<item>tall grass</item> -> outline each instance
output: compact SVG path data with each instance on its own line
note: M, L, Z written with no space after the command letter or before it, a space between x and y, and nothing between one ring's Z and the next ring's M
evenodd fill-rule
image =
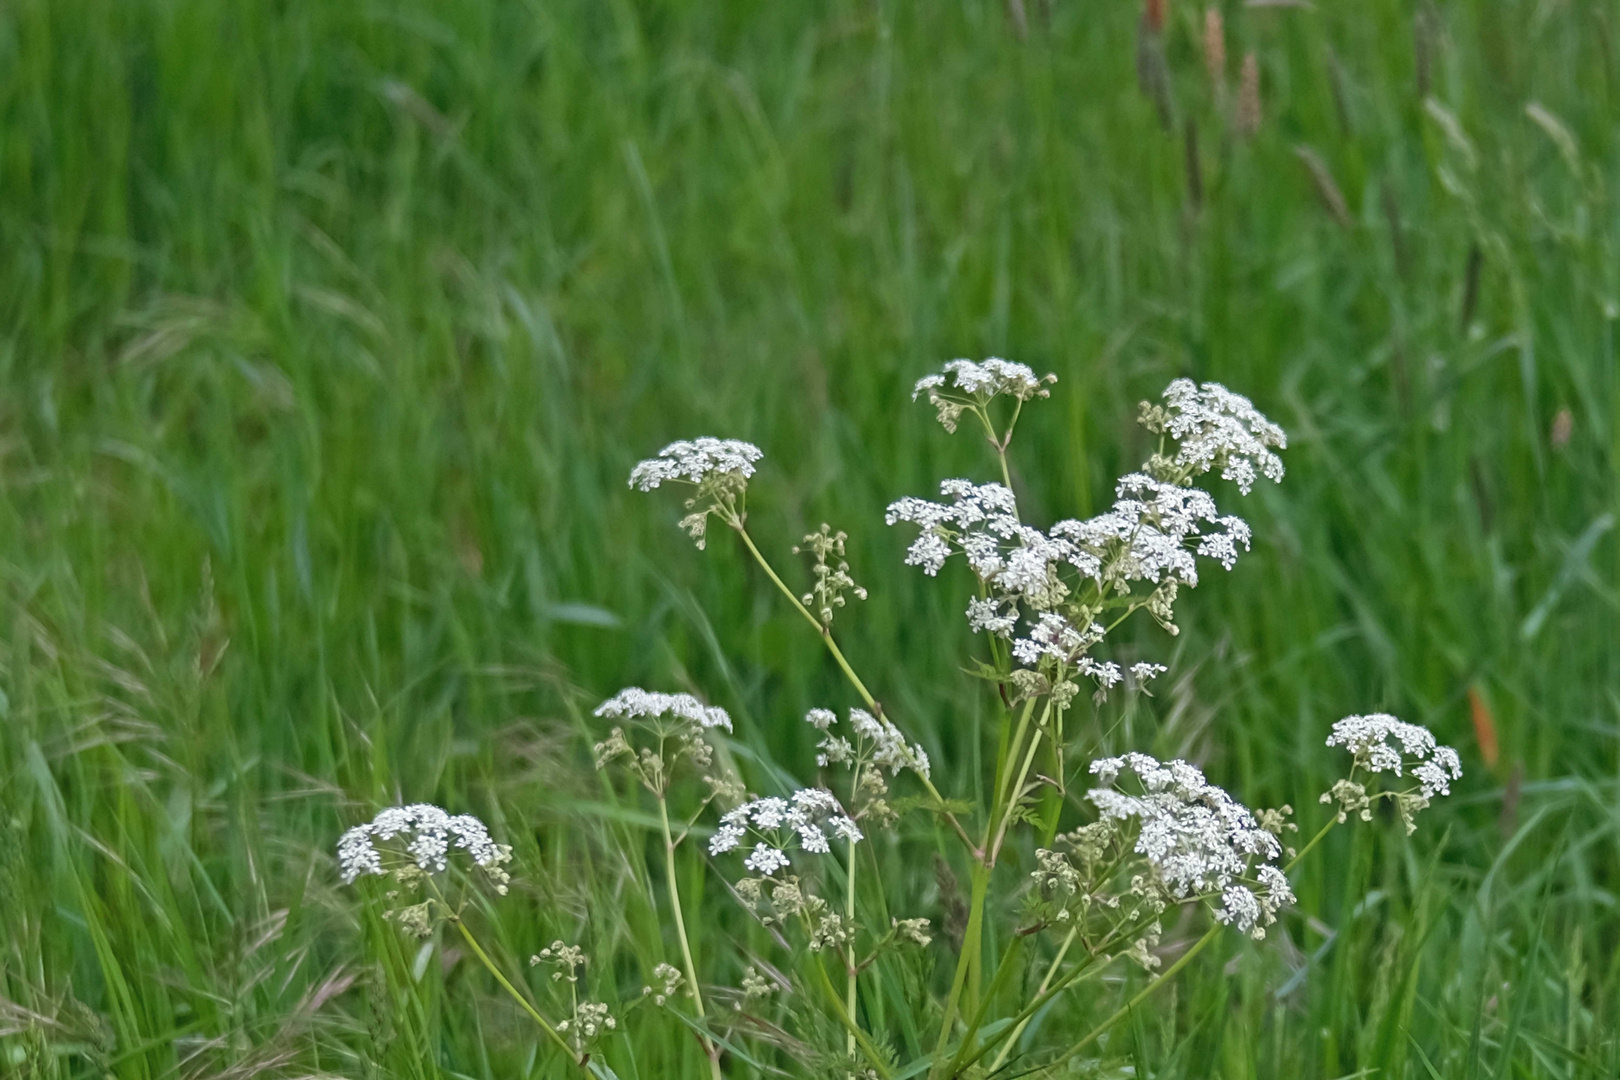
M1058 373L1064 392L1024 421L1016 485L1032 519L1087 514L1138 450L1133 404L1179 373L1222 380L1290 429L1289 482L1253 504L1259 554L1191 597L1166 689L1112 717L1135 746L1196 757L1258 804L1298 803L1333 773L1319 736L1338 715L1383 706L1464 747L1470 779L1414 841L1335 838L1285 926L1261 947L1228 945L1108 1040L1109 1059L1159 1077L1608 1077L1620 1072L1617 622L1620 254L1617 12L1595 0L1225 6L1227 87L1217 92L1204 67L1204 11L1178 2L1147 39L1129 4L1030 4L1023 41L996 0L944 4L394 3L11 0L0 17L0 1066L45 1076L553 1076L558 1063L454 943L419 953L336 885L331 840L380 801L431 798L491 819L531 873L488 921L507 961L560 937L587 942L627 1002L674 945L653 912L661 871L614 855L644 822L588 773L583 709L624 683L700 688L738 717L737 756L753 778L812 773L804 706L838 700L838 675L743 561L692 551L666 507L625 495L628 464L673 438L706 431L757 441L769 455L751 501L753 532L785 547L823 519L850 531L850 562L873 593L845 633L884 692L914 718L946 792L980 779L979 691L917 627L960 626L955 608L899 566L905 540L878 523L887 500L982 465L906 399L911 380L949 356L1000 353ZM705 1075L690 1032L648 1010L611 1042L607 1058L624 1078ZM716 942L755 933L692 857L681 870L701 970L734 986ZM1253 50L1261 73L1261 128L1248 140L1233 125L1239 58ZM934 866L893 863L886 887L932 885ZM1160 101L1138 89L1140 64L1163 64ZM950 917L950 870L938 874L936 925ZM906 987L868 1007L902 1017Z

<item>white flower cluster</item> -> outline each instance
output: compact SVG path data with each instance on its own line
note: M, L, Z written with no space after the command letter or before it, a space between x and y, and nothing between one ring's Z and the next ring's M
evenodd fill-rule
M382 809L370 823L353 827L341 835L336 849L344 884L351 884L362 875L381 875L388 872L378 842L402 841L403 854L417 869L429 873L445 872L451 849L465 851L473 863L490 877L500 894L505 892L508 876L503 868L511 857L511 846L494 843L484 823L472 815L453 815L429 803Z
M943 372L925 376L915 384L912 397L914 401L925 394L937 411L940 422L949 432L954 432L961 414L970 403L981 406L996 396L1009 396L1021 403L1036 397L1049 397L1048 386L1056 381L1055 373L1037 377L1029 366L992 357L981 362L958 359L945 364Z
M662 449L656 458L641 461L632 470L629 481L630 485L644 492L654 490L666 482L684 482L696 485L718 476L736 477L744 481L753 475L756 463L764 456L757 446L741 440L700 437L695 440L674 442Z
M810 854L827 854L830 850L829 837L857 843L864 837L856 823L845 814L836 797L824 789L812 788L798 791L788 798L767 797L750 800L721 816L721 825L710 839L709 853L716 856L736 849L752 831L758 841L743 863L749 871L767 877L791 864L785 849L795 847Z
M1387 714L1352 715L1335 723L1326 743L1329 747L1342 747L1354 754L1356 766L1373 773L1389 772L1398 777L1402 775L1406 758L1417 761L1410 769L1412 776L1419 782L1421 795L1426 799L1450 794L1449 782L1462 776L1459 754L1453 748L1438 745L1432 733L1423 726L1404 723ZM1398 748L1389 744L1391 739L1400 744Z
M1162 420L1164 432L1179 443L1175 463L1197 475L1219 467L1222 477L1236 483L1245 495L1251 490L1258 473L1277 483L1285 473L1282 461L1270 448L1286 449L1286 433L1257 410L1249 399L1215 383L1194 384L1189 378L1174 379L1163 394Z
M1162 406L1143 403L1143 424L1179 444L1174 457L1159 455L1117 482L1113 507L1089 520L1063 520L1044 531L1021 522L1013 492L1001 484L955 479L942 482L940 503L910 496L887 507L886 523L912 523L920 529L904 560L935 576L954 553L961 553L984 587L968 604L966 614L971 629L1011 640L1014 659L1029 668L1041 667L1054 687L1071 687L1070 672L1093 678L1102 694L1124 680L1122 667L1088 656L1103 636L1104 610L1143 608L1172 634L1177 589L1198 585L1198 557L1213 559L1229 571L1251 542L1251 529L1241 518L1220 513L1211 494L1190 485L1192 477L1218 467L1247 494L1257 474L1280 480L1283 464L1270 448L1286 446L1285 434L1242 397L1212 383L1199 386L1180 378L1166 390ZM918 382L914 396L927 392L949 428L964 409L981 407L987 395L1010 394L1021 402L1047 393L1047 382L1022 365L957 361ZM1138 683L1163 672L1162 665L1140 663L1130 669ZM1026 634L1018 638L1020 621L1027 620Z
M699 548L705 548L708 521L711 515L719 515L724 523L740 529L743 515L738 507L738 498L744 494L755 465L763 456L758 447L743 441L703 437L693 440L675 442L665 447L656 458L640 461L630 473L630 486L649 492L667 482L679 482L694 485L696 490L684 503L689 513L679 522Z
M849 712L850 726L856 740L855 744L829 730L837 717L830 709L811 709L805 718L811 726L828 733L818 745L817 763L821 766L853 764L858 761L868 762L880 768L889 768L891 775L897 775L903 769L910 769L925 779L930 776L931 760L920 744L908 744L903 734L891 721L875 717L864 709L852 708Z
M558 1031L570 1035L576 1052L581 1051L604 1031L617 1029L617 1022L605 1003L588 1001L577 1004L573 1016L559 1021L556 1026Z
M685 981L684 975L672 965L662 962L654 967L653 976L658 982L657 986L650 985L644 986L643 995L652 997L654 1004L661 1007L671 998L675 996Z
M1347 717L1335 723L1326 745L1347 748L1354 756L1352 775L1336 781L1331 790L1320 797L1323 804L1337 802L1340 823L1353 814L1365 821L1372 820L1372 804L1377 797L1391 797L1409 835L1416 830L1415 815L1428 807L1436 795L1450 795L1450 782L1462 776L1459 754L1453 748L1438 745L1432 733L1422 726L1404 723L1386 713ZM1400 778L1407 770L1418 784L1418 789L1369 795L1364 785L1353 779L1356 768L1375 774L1390 773Z
M655 720L668 716L692 722L705 729L723 728L728 732L732 731L732 723L727 712L719 707L705 705L691 694L650 692L637 687L630 687L623 690L597 707L594 716L620 720Z
M1282 854L1281 841L1223 789L1209 783L1198 768L1181 760L1164 763L1142 753L1094 761L1090 769L1102 785L1087 794L1105 820L1138 823L1139 830L1134 850L1144 858L1174 900L1220 897L1215 907L1215 918L1257 938L1264 937L1264 928L1275 921L1277 911L1295 899L1285 875L1275 863ZM1115 786L1122 772L1133 774L1140 783L1142 794L1129 793Z
M1229 571L1236 561L1238 545L1248 550L1252 533L1242 518L1219 515L1213 498L1201 489L1163 482L1141 472L1125 476L1116 484L1116 501L1110 510L1086 521L1065 520L1051 527L1052 536L1071 545L1077 554L1068 560L1086 569L1099 586L1117 587L1138 580L1157 585L1170 578L1193 588L1199 582L1194 554L1215 559Z

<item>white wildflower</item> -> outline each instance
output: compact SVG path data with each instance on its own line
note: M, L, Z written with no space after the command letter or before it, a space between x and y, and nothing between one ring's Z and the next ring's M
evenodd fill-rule
M472 863L487 875L499 893L504 894L509 878L503 866L511 859L511 847L493 842L484 823L470 815L453 815L430 803L388 808L378 813L372 822L349 829L338 839L337 854L343 881L350 885L361 875L379 875L389 872L384 863L385 849L378 848L378 842L400 841L401 852L417 869L431 874L446 871L451 850L465 851Z
M789 859L783 851L760 842L746 859L744 864L747 869L763 876L768 876L789 865Z
M857 735L870 741L872 746L871 761L878 766L890 769L892 775L896 775L904 768L909 768L925 779L929 776L930 767L929 758L920 745L914 744L908 746L903 735L894 724L886 719L879 720L863 709L853 708L849 714L851 726Z
M743 863L749 870L766 875L790 864L786 851L791 846L810 854L827 854L830 850L828 834L850 842L859 842L863 836L858 826L846 814L835 796L825 789L809 788L797 791L790 798L764 797L750 800L722 815L719 826L709 842L710 855L719 855L736 849L751 831L759 842Z
M735 849L744 837L746 831L744 825L733 823L723 823L711 837L708 850L713 857Z
M1032 667L1045 657L1062 664L1074 663L1086 651L1102 639L1104 632L1101 626L1094 623L1082 631L1072 625L1062 615L1043 613L1026 638L1015 640L1012 653L1019 662Z
M992 357L981 362L959 359L944 364L944 373L925 376L915 384L912 397L915 401L925 393L938 412L940 423L953 433L961 413L970 402L981 406L998 395L1006 395L1020 402L1049 395L1048 386L1056 381L1054 373L1039 377L1026 365Z
M836 720L836 714L831 710L823 708L812 708L806 714L805 721L813 727L823 732L827 731Z
M1240 518L1219 515L1213 498L1201 489L1163 482L1141 472L1125 476L1116 484L1116 502L1109 511L1085 521L1062 521L1052 527L1052 536L1071 543L1078 553L1093 560L1093 576L1101 586L1140 580L1155 583L1171 578L1192 587L1199 583L1194 553L1217 559L1228 570L1234 564L1239 546L1248 550L1251 530Z
M1005 638L1010 637L1016 626L1018 615L1017 606L998 597L982 598L975 597L970 599L966 613L970 627L975 633L983 631Z
M639 719L656 720L669 715L690 721L705 729L720 727L732 732L732 723L726 711L719 707L705 705L692 695L684 693L671 694L648 691L630 686L604 702L594 711L596 716L624 720Z
M1335 723L1326 745L1343 747L1354 755L1356 767L1375 773L1389 772L1398 777L1402 775L1406 759L1413 759L1417 764L1410 770L1421 786L1421 794L1425 798L1449 794L1449 782L1462 776L1460 761L1455 749L1438 745L1432 733L1426 727L1404 723L1387 714L1351 715ZM1392 739L1398 746L1389 744Z
M1414 790L1380 793L1393 798L1408 835L1416 830L1415 815L1428 807L1435 796L1450 794L1450 782L1462 776L1460 759L1455 749L1439 745L1426 727L1404 723L1385 713L1347 717L1335 723L1326 745L1343 747L1354 755L1354 768L1374 773L1389 773L1400 778L1407 770L1419 786ZM1338 819L1342 822L1352 813L1367 821L1372 819L1371 802L1380 795L1369 795L1363 785L1346 778L1338 781L1320 798L1323 803L1338 802Z
M1140 684L1150 681L1168 670L1166 665L1148 662L1138 662L1129 668L1133 680Z
M670 481L698 484L717 476L730 476L745 480L753 475L756 463L764 456L757 446L741 440L701 437L693 440L674 442L662 449L656 458L643 460L635 466L630 475L630 485L642 491L650 491Z
M1164 407L1156 410L1144 404L1144 418L1152 429L1161 430L1179 444L1174 461L1180 469L1197 475L1219 467L1222 477L1236 483L1244 494L1248 494L1259 474L1277 483L1285 473L1282 461L1270 448L1287 449L1286 433L1257 410L1249 399L1215 383L1196 384L1184 378L1174 380L1163 393Z
M952 549L951 542L958 542L969 555L969 560L981 577L992 576L1001 570L997 544L1017 536L1020 528L1013 493L1003 485L994 483L975 485L963 478L941 482L941 494L951 499L950 503L937 503L915 497L906 497L892 503L886 510L885 519L887 525L905 522L919 526L921 534L908 551L906 564L920 566L930 576L937 574Z
M1220 896L1215 916L1245 933L1261 932L1274 919L1276 910L1293 900L1284 877L1257 873L1282 855L1281 843L1261 826L1252 813L1222 789L1207 782L1201 771L1185 761L1162 763L1145 754L1135 753L1094 762L1090 769L1103 785L1087 794L1105 820L1138 822L1135 852L1143 856L1171 897L1180 901L1202 896ZM1141 795L1124 792L1115 786L1122 772L1136 775L1142 789Z

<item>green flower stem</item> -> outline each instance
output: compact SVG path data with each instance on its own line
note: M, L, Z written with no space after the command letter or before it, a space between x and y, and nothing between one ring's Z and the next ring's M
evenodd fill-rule
M457 928L465 942L484 966L494 977L498 983L563 1051L569 1060L582 1071L589 1075L589 1070L561 1035L514 986L494 963L457 914L450 914L449 919Z
M853 1025L858 1015L858 969L856 964L854 935L856 892L856 866L857 856L855 842L852 838L848 843L848 859L846 893L846 931L850 936L846 949L847 980L846 985L846 1009ZM852 1059L856 1049L856 1029L852 1026L846 1037L846 1051Z
M1075 1054L1097 1038L1133 1008L1157 989L1159 985L1177 973L1223 929L1223 924L1216 923L1193 947L1121 1009L1051 1064L1056 1064ZM992 1073L999 1066L1034 1013L1076 978L1086 965L1081 966L1058 980L1056 986L1046 987L1069 945L1066 940L1035 997L1015 1019L1017 1024L991 1069ZM1337 815L1333 815L1313 837L1283 868L1285 873L1291 870L1322 841L1338 822ZM998 1040L999 1036L962 1063L970 1066Z
M1011 818L1021 794L1035 755L1040 745L1042 734L1051 711L1052 704L1049 696L1036 726L1016 780L1006 794L1006 804L1001 810L994 838L987 848L987 861L993 867L1007 832ZM1026 709L1026 721L1029 714Z
M1337 812L1329 817L1327 822L1312 838L1305 846L1297 852L1283 868L1285 873L1290 870L1302 860L1314 847L1318 845L1339 822Z
M956 1076L963 1065L963 1060L972 1048L973 1040L982 1026L990 1006L1013 972L1026 940L1025 936L1017 936L1005 951L990 984L967 1026L956 1054L946 1069L946 1076Z
M1037 999L1045 994L1049 988L1052 979L1064 959L1080 928L1079 920L1076 920L1065 937L1060 948L1048 968L1036 993ZM1029 1023L1031 1018L1025 1017L1018 1022L988 1070L993 1074L998 1070Z
M1050 1069L1070 1059L1099 1038L1176 975L1225 929L1224 924L1216 923L1167 969L1144 987L1114 1013L1093 1029L1046 1066Z
M813 969L835 1016L846 1029L860 1051L882 1080L892 1080L892 1074L883 1056L860 1029L845 1007L819 959L811 956L807 966Z
M792 592L777 574L755 544L739 519L732 524L752 556L791 604L811 625L869 710L879 717L883 714L882 708L853 669L827 628L804 606L799 597ZM927 776L916 773L935 802L937 811L943 815L977 859L982 857L982 849L975 846L955 815L946 807L944 798Z
M677 884L674 854L675 847L670 828L666 799L660 794L659 804L665 852L666 883L682 953L687 980L697 1019L705 1019L705 1010L695 966L684 921L684 917ZM711 1077L715 1080L721 1080L722 1074L720 1069L717 1050L707 1035L700 1033L699 1038L709 1060Z
M990 874L988 863L980 861L974 864L969 919L952 984L942 1017L940 1030L934 1051L936 1056L942 1052L949 1038L957 1016L957 1011L970 969L976 966L980 946L984 905Z

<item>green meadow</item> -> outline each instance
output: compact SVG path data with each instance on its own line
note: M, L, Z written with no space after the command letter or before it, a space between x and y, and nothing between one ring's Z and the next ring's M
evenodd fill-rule
M824 521L848 532L850 570L871 595L839 613L840 640L878 696L904 715L947 795L982 795L995 750L994 697L967 673L966 570L929 578L902 562L913 532L882 525L887 503L953 476L996 477L982 439L944 433L911 385L950 357L1003 356L1058 375L1051 398L1027 406L1012 451L1012 481L1027 516L1043 524L1105 510L1116 478L1152 451L1135 409L1178 375L1227 384L1288 430L1287 477L1242 501L1255 549L1180 599L1180 635L1128 623L1118 655L1170 664L1154 691L1085 706L1102 748L1187 757L1253 806L1292 804L1308 837L1342 763L1322 742L1338 717L1381 710L1427 726L1461 753L1465 776L1407 838L1396 823L1336 831L1294 878L1299 902L1261 943L1226 935L1063 1075L1144 1078L1608 1078L1620 1074L1620 351L1620 7L1601 0L1223 0L1223 62L1211 66L1202 5L999 0L750 2L9 0L0 3L0 1075L129 1080L554 1077L566 1063L451 936L409 940L339 878L332 847L342 830L401 800L479 814L514 850L512 894L470 913L498 960L543 1003L558 991L526 958L557 938L586 946L592 991L622 1018L599 1056L623 1080L709 1076L691 1030L641 997L654 964L675 960L653 804L591 769L595 704L625 685L696 692L735 720L726 752L755 791L777 792L817 778L807 707L858 705L827 654L725 529L700 552L678 528L679 497L630 491L628 470L671 440L706 434L752 440L766 456L748 491L749 530L797 590L810 573L788 549ZM697 965L716 1000L772 948L698 843L676 863ZM870 887L951 935L967 876L946 835L919 816L876 847ZM938 946L863 988L866 1021L904 1060L926 1051L952 967ZM807 1075L794 1031L769 1031L726 1062L727 1077ZM1113 1008L1078 993L1036 1020L1082 1031ZM1171 919L1166 956L1203 930Z

